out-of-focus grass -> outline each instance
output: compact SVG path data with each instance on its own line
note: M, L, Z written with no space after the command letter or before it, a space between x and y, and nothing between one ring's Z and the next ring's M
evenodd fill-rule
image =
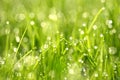
M119 52L120 44L120 27L119 29L120 23L120 0L14 0L16 1L10 0L0 0L0 80L75 80L120 80L120 50ZM105 7L104 12L101 8ZM100 8L101 9L100 14L99 12Z

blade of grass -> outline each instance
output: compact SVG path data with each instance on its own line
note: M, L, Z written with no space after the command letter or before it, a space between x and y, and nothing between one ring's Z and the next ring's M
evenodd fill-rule
M92 27L100 14L105 8L103 8L105 7L101 8L95 16L88 29L87 33L89 34L92 28Z
M17 50L14 57L14 62L13 65L15 63L15 59L17 55L22 42L26 32L27 31L27 27L26 27L23 33L19 43L17 49Z

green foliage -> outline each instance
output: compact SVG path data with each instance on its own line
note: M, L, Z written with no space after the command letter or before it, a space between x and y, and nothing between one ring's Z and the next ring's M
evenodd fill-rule
M75 80L120 80L120 50L119 52L120 44L120 4L120 0L14 0L16 1L10 0L0 0L0 80Z

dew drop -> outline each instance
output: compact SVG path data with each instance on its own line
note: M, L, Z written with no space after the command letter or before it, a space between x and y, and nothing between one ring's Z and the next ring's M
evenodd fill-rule
M9 21L6 21L7 26L9 23Z
M94 25L93 28L93 30L96 30L97 29L97 25Z
M14 50L12 51L17 52L17 48L16 47L12 49Z
M34 21L30 21L30 25L34 25L36 23Z
M16 36L16 42L20 42L20 37L18 36Z
M85 27L86 27L86 23L83 23L82 26Z
M94 76L97 77L98 77L98 73L95 73Z
M69 69L69 74L74 74L74 70L73 69Z
M109 47L109 54L113 54L117 53L117 48L113 47Z
M98 46L94 46L94 49L98 49Z
M68 49L70 48L65 48L66 51L70 50Z
M101 39L103 37L105 36L102 34L100 34Z
M83 63L85 62L81 59L77 60L81 63Z

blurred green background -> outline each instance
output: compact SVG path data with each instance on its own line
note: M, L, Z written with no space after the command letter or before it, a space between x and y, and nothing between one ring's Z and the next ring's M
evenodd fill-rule
M120 23L120 0L0 0L0 80L75 80L120 80L120 64L119 60L120 54ZM90 33L87 33L90 26L94 18L98 12L104 6L105 10L101 12L94 24Z

